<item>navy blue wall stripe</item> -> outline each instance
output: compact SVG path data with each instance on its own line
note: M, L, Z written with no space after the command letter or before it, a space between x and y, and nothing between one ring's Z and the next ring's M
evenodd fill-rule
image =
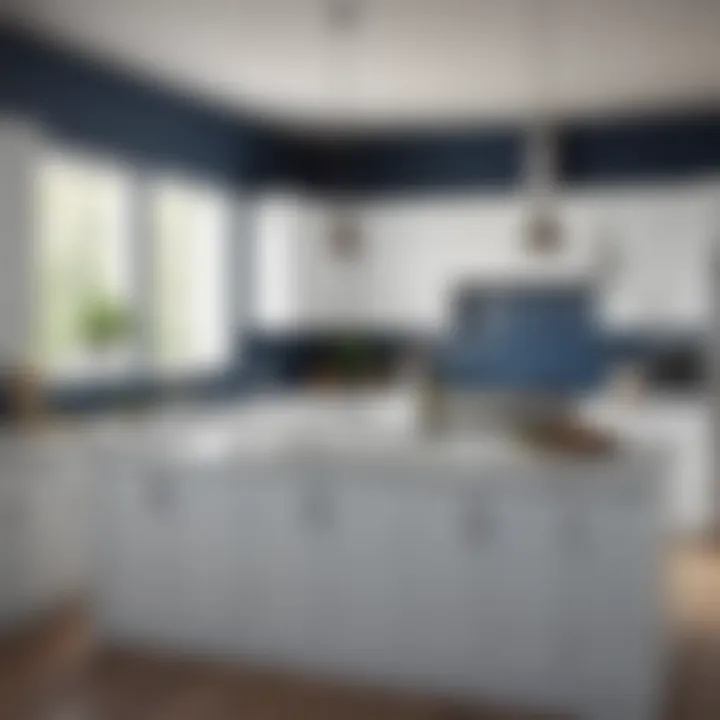
M321 191L387 192L469 187L506 188L520 182L525 137L520 126L473 127L399 131L328 138L279 130L256 118L211 109L198 102L13 29L0 27L0 109L14 110L34 116L59 135L145 160L218 176L240 184L294 183ZM686 177L720 171L720 109L709 111L641 116L602 121L580 121L562 126L559 135L560 179L567 184Z
M509 125L503 127L483 127L372 135L361 138L336 139L331 142L308 138L299 146L297 179L318 190L344 190L364 193L411 192L430 190L477 188L487 190L517 187L521 182L526 137L520 127ZM560 182L566 185L636 181L664 181L720 174L720 110L688 111L683 113L633 117L566 124L558 128L558 165Z
M310 135L296 141L296 177L299 183L317 191L347 191L364 193L437 190L460 188L506 188L517 184L520 177L523 152L523 135L516 127L481 127L471 129L455 129L397 132L325 139Z
M0 29L0 109L19 112L37 119L55 135L109 151L131 156L135 160L176 167L244 184L259 184L283 176L286 141L271 129L257 122L205 107L189 99L79 55L75 55L12 29Z
M665 180L705 175L720 172L720 110L670 115L643 116L566 126L561 132L559 138L560 156L560 179L567 184L622 181Z
M301 185L319 191L386 192L476 188L507 188L520 183L524 148L524 134L518 125L471 127L398 131L326 138L310 133L288 133L256 118L211 109L198 102L13 29L0 27L0 109L15 110L36 117L57 135L157 164L171 165L250 186L276 182ZM709 111L641 116L602 121L581 121L564 125L559 131L559 178L567 184L637 180L662 180L720 172L720 109Z

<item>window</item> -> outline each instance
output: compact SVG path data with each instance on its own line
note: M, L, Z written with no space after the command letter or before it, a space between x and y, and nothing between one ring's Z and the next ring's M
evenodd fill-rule
M109 166L55 155L40 167L37 182L38 221L39 325L38 352L41 365L54 377L85 377L126 371L131 361L133 341L130 229L130 180L125 174Z
M155 187L153 194L154 281L153 344L154 363L160 372L167 374L200 373L226 364L230 352L228 312L230 304L227 289L227 207L220 193L207 188L196 187L173 182L163 182Z
M132 372L171 377L217 372L227 364L232 346L228 289L229 203L224 194L215 188L168 180L152 183L144 182L141 173L133 173L74 154L55 154L43 157L37 177L38 254L36 263L39 294L37 348L40 364L51 381L73 381L124 376Z

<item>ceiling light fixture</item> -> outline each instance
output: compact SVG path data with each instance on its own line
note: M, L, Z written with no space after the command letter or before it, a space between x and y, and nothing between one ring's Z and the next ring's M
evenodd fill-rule
M530 77L530 94L534 99L529 114L529 124L526 135L525 162L524 174L528 197L529 214L525 230L527 244L532 251L543 254L555 254L562 249L564 235L555 200L557 140L552 121L550 90L546 81L548 41L546 19L547 8L541 2L531 2L524 5L528 20L527 35L527 54Z
M353 94L352 90L354 71L353 63L355 56L353 44L356 38L360 20L358 3L354 0L329 0L327 19L331 49L331 89L335 105L334 111L340 119L352 113ZM341 260L355 260L362 254L363 242L361 225L356 212L346 194L341 192L340 187L343 183L342 173L344 169L342 155L337 148L330 148L334 160L331 165L334 175L332 179L338 186L331 204L329 231L329 244L334 257Z

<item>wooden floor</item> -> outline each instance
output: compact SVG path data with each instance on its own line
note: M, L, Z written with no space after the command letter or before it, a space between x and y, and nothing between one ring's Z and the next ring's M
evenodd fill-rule
M677 642L677 656L674 663L674 672L668 692L668 703L666 720L720 720L720 547L683 549L677 552L671 564L669 575L669 609Z
M536 720L544 716L497 708L465 707L443 699L410 697L399 694L332 685L251 670L176 659L146 657L94 647L82 611L72 611L47 623L44 627L4 642L0 650L0 720L413 720ZM720 720L720 551L696 548L677 552L668 571L668 605L678 642L677 655L668 688L666 720Z

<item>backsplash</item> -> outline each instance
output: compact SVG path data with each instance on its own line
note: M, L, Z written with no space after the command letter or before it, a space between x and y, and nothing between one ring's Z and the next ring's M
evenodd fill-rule
M584 391L600 390L610 379L615 368L631 365L641 370L649 391L697 392L702 388L706 373L703 360L703 344L701 338L653 337L639 333L635 335L615 335L599 332L593 336L560 340L560 327L549 330L542 338L530 334L518 337L512 351L496 352L477 339L442 339L418 335L392 336L380 331L369 331L353 337L366 347L369 375L386 382L395 379L405 357L430 357L438 366L440 379L453 384L498 387L513 383L528 384L539 377L557 389ZM255 332L243 339L242 386L245 390L267 386L298 387L325 379L331 381L333 359L346 338L341 334L267 334ZM566 317L562 322L574 323L573 317ZM553 357L541 351L537 348L547 348Z

